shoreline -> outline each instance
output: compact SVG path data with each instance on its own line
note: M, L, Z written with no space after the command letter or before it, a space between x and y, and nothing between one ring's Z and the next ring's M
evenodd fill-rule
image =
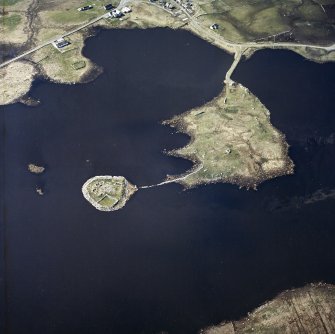
M191 186L187 185L184 179L190 175L201 166L201 162L194 156L190 155L183 155L178 153L177 149L166 153L169 155L190 160L194 165L191 169L180 175L176 176L168 176L162 184L174 182L182 184L186 188L191 188L203 184L219 183L219 182L235 184L241 188L243 187L256 189L259 184L269 179L285 175L293 174L294 163L288 158L284 162L284 166L274 170L270 173L264 173L258 177L248 177L244 178L238 177L224 177L214 178L205 182L198 182ZM90 65L78 81L70 83L71 82L62 82L56 79L53 79L44 73L42 65L34 63L31 61L28 62L38 70L37 71L31 83L31 86L34 80L40 79L47 80L51 82L67 84L80 84L94 81L103 71L103 69L90 60ZM189 135L191 141L184 147L187 148L194 142L194 133L185 132L185 124L181 119L195 108L192 109L180 115L176 115L172 120L163 122L162 124L176 127L179 132ZM91 27L82 34L83 44L80 50L81 56L86 58L84 54L84 50L87 39L95 37L101 32L111 30L105 25L99 25ZM234 61L226 74L225 81L226 85L233 82L230 77L240 62L246 50L241 48L241 49L235 51ZM281 143L284 150L284 155L287 155L288 150L288 146L285 140L285 135L281 133ZM213 101L221 97L226 92L226 86L224 89ZM18 102L24 102L21 96L14 101ZM29 94L24 94L25 97L29 99ZM168 27L162 29L173 29ZM199 37L198 35L191 31L194 34Z
M29 97L29 92L33 83L37 79L42 78L54 83L67 84L79 84L88 83L94 81L97 77L103 73L103 69L90 59L85 57L83 53L87 39L96 37L102 31L107 31L113 29L124 29L128 30L133 29L169 29L174 31L178 29L190 32L195 36L233 56L234 54L234 61L231 67L227 72L224 82L229 82L231 74L237 67L243 56L247 59L251 58L256 52L265 49L288 50L296 53L308 60L321 64L334 61L335 59L328 59L327 56L332 53L335 53L335 49L327 52L325 55L313 56L310 53L319 49L322 50L323 46L318 45L314 46L306 46L297 43L296 46L286 43L269 45L265 45L249 42L241 43L225 41L223 37L219 35L208 38L207 34L203 34L194 27L196 26L191 20L188 24L177 27L164 26L148 27L133 27L131 24L127 27L127 20L122 21L126 23L124 26L110 26L100 18L100 19L78 31L71 34L67 33L66 35L73 35L79 32L82 36L82 42L79 53L80 57L87 61L85 72L78 79L71 82L57 78L47 74L43 65L39 64L39 61L34 60L33 57L38 52L49 46L49 43L38 50L34 51L25 58L16 60L8 64L0 64L0 71L17 62L28 62L35 67L36 72L35 75L28 78L31 82L29 90L25 94L21 94L1 105L6 105L20 102L21 98ZM323 48L332 48L333 45L328 45ZM18 45L17 49L21 49ZM309 51L306 49L314 49Z
M327 334L332 332L333 324L333 320L332 311L335 292L335 285L322 282L309 283L300 287L293 287L280 292L270 299L267 300L239 319L225 320L219 323L208 326L199 330L197 334L240 333L247 333L251 332L260 333L276 332L281 333L296 333L302 329L304 333L314 333L316 329L321 333ZM296 327L297 322L301 325Z

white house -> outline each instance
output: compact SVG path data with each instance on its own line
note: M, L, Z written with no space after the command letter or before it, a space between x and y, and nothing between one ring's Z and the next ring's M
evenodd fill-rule
M130 13L132 11L131 8L127 7L123 7L121 10L122 13L127 14L125 13Z
M112 10L109 14L109 16L116 18L118 18L122 16L123 14L117 9Z
M65 47L66 46L71 44L71 43L63 38L61 38L56 40L52 43L55 48L60 49Z

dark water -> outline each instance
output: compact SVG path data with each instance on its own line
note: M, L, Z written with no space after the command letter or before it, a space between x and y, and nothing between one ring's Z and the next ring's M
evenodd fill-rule
M190 162L162 155L162 150L175 148L185 144L188 138L158 124L162 120L208 101L221 91L224 75L233 58L186 32L163 30L135 31L107 31L88 41L85 54L104 67L106 72L91 84L71 86L37 82L31 94L44 102L36 109L18 105L8 106L0 115L2 132L1 155L6 161L2 163L1 194L3 206L2 238L6 255L0 269L6 268L6 276L2 275L2 284L5 288L3 315L7 333L20 334L37 333L110 334L157 333L161 331L184 334L195 333L202 327L228 319L236 319L284 289L315 281L335 282L335 251L334 198L314 195L320 189L327 195L335 186L334 112L335 64L317 65L289 52L263 51L239 67L234 77L255 92L271 111L273 123L286 134L291 145L290 154L296 164L296 174L266 182L256 191L239 190L235 186L218 184L185 191L177 184L139 191L122 211L111 213L99 212L87 203L81 195L81 187L87 178L100 174L123 175L137 185L159 182L166 174L181 173L191 166ZM47 166L46 173L37 177L25 170L30 161ZM35 192L36 185L45 188L45 196L38 196ZM304 204L307 198L313 204Z

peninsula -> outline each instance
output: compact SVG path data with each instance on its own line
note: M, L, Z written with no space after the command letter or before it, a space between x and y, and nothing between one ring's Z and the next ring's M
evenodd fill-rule
M86 181L82 187L82 192L86 200L90 202L95 208L101 211L114 211L122 208L133 194L137 191L137 187L128 182L124 177L120 176L96 176Z
M221 94L213 100L204 105L177 116L163 123L176 128L190 136L191 140L187 146L180 149L169 152L169 154L191 160L195 163L194 169L182 176L171 177L171 181L178 182L187 187L193 187L200 184L219 182L227 182L236 184L242 187L255 188L260 183L268 179L287 174L293 173L293 163L288 156L288 145L285 140L285 136L270 123L270 113L262 103L245 87L230 80Z

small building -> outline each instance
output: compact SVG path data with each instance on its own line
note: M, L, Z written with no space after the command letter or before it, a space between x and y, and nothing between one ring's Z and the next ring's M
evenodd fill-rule
M121 10L121 12L125 14L128 13L132 12L131 8L129 7L123 7Z
M173 4L168 2L166 3L165 3L164 7L168 9L172 9L171 10L175 8Z
M219 25L215 23L216 24L211 25L210 28L210 29L215 30L217 30L219 27Z
M60 49L65 47L66 46L70 45L71 43L63 38L59 38L61 39L56 40L52 43L56 48Z
M88 5L83 7L78 8L78 11L86 11L94 8L93 7L92 5Z
M112 10L114 7L112 4L108 4L104 6L104 9L108 11Z
M112 17L117 18L124 16L123 15L118 9L117 9L115 9L113 10L108 14Z

